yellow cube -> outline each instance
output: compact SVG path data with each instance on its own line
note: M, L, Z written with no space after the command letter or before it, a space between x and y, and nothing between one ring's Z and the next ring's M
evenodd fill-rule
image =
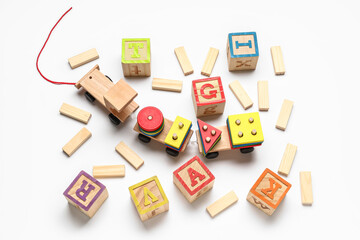
M251 147L261 145L264 140L264 138L259 115L258 111L253 113L240 114L232 115L228 116L227 123L228 129L229 131L231 144L233 149L240 148Z
M191 121L186 119L179 116L177 116L168 133L165 139L165 145L177 151L180 151L187 136L190 130L192 125Z

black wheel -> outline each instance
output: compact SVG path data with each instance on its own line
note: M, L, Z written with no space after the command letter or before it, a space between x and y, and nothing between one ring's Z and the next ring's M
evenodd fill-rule
M92 103L96 100L95 99L89 92L85 92L85 96L88 101Z
M206 156L207 159L213 159L217 157L218 157L219 153L220 152L210 152L212 153L208 153Z
M254 151L254 147L251 147L247 148L242 148L241 147L240 152L244 154L253 152Z
M169 154L171 156L175 157L179 155L179 152L167 147L166 150L167 154Z
M111 113L108 115L108 116L110 120L113 124L117 126L118 125L122 122L116 117L116 116Z
M105 76L112 82L113 82L111 78L106 75Z
M138 137L139 140L145 143L149 143L151 140L151 138L146 136L142 134L139 134Z

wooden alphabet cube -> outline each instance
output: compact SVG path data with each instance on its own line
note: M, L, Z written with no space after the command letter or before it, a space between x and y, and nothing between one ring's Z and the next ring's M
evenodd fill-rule
M200 159L200 158L196 156L190 160L173 172L173 181L174 183L190 203L197 199L213 187L215 178L210 171Z
M74 206L89 217L92 218L101 206L108 196L108 192L105 186L84 171L81 171L66 190L63 194L70 204Z
M222 114L224 110L226 101L221 80L221 77L215 77L211 78L207 78L192 81L192 95L196 116L198 117Z
M165 212L169 210L169 202L167 198L157 177L155 176L129 187L131 198L133 202L142 221L145 221L161 213Z
M151 75L151 65L150 42L150 38L139 38L137 39L122 39L122 63L123 73L125 77L142 77Z
M270 170L266 168L265 170L259 178L251 189L247 197L247 200L268 215L272 215L287 193L291 187L291 184L286 181L282 178Z
M255 70L257 63L259 55L258 45L256 32L240 32L238 33L231 33L228 35L227 48L227 53L228 65L229 71L250 70Z

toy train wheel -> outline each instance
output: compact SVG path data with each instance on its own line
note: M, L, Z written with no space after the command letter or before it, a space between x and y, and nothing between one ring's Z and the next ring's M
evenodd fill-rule
M85 92L85 96L88 101L92 103L96 100L95 99L89 92Z
M111 78L106 75L105 76L112 82L113 82Z
M167 147L166 149L166 153L170 155L170 156L177 157L179 154L179 152Z
M142 134L138 134L138 139L141 141L145 143L149 143L151 140L152 139Z
M242 148L241 147L240 152L244 154L250 153L254 151L254 147L251 147L247 148Z
M210 152L212 153L208 153L206 156L207 159L213 159L217 157L218 157L219 153L220 152Z
M118 125L122 122L116 117L116 116L111 113L108 115L108 116L110 120L113 124L117 126Z

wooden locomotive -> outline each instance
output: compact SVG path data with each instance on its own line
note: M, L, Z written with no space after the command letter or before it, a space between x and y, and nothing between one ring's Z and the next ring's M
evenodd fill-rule
M139 106L133 99L137 96L137 92L121 78L115 85L109 77L100 72L100 69L98 65L96 65L74 85L78 90L82 87L86 90L85 95L90 102L94 102L96 100L102 104L110 113L109 118L114 125L119 125L120 123L125 121Z
M145 143L149 143L152 139L165 145L166 145L166 152L170 155L175 157L178 156L179 152L183 152L186 148L190 140L193 133L191 129L192 125L192 122L184 118L177 116L174 122L163 117L162 112L158 108L149 106L142 109L138 114L137 118L137 122L134 127L134 131L139 132L138 139Z
M215 158L219 155L219 151L223 151L235 149L239 149L243 153L249 153L253 151L255 146L259 146L263 143L264 139L260 121L259 112L255 112L253 113L249 113L233 115L228 116L227 122L227 126L223 126L216 128L198 119L198 124L199 130L196 131L197 140L199 149L199 152L209 159Z

